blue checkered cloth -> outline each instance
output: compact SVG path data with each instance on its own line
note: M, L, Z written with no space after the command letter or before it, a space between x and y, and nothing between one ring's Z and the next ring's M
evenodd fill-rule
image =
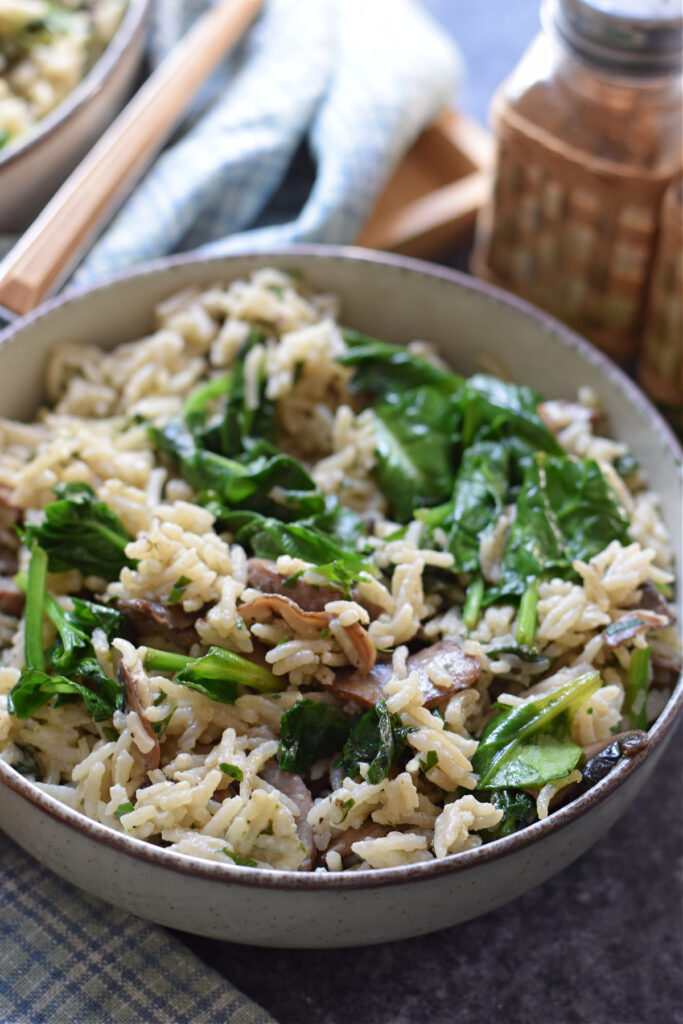
M414 0L270 0L243 47L195 101L183 135L161 156L76 274L76 283L87 283L138 263L174 252L198 249L207 255L273 247L295 241L353 243L390 175L421 129L452 99L460 64L452 43ZM160 60L205 4L197 1L163 0L153 35L153 60Z
M269 0L261 18L237 53L195 98L181 133L153 167L76 274L80 284L164 254L193 249L219 254L298 241L353 242L393 169L424 126L451 98L460 64L451 43L412 0ZM44 870L0 834L0 1023L14 1024L125 1024L129 1022L269 1024L272 1018L194 956L170 934L81 893ZM158 63L206 5L198 0L157 0L151 40L152 63Z

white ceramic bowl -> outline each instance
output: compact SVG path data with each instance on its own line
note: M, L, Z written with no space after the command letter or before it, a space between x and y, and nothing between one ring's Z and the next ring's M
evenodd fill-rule
M121 109L131 92L143 55L151 0L129 0L129 6L116 33L104 52L86 76L64 100L40 122L22 144L0 152L0 233L24 230Z
M485 913L543 881L569 864L609 829L646 783L664 749L683 704L683 681L651 731L648 749L627 761L575 802L515 835L441 860L363 873L301 874L235 867L185 857L126 836L86 818L49 797L6 765L0 762L0 824L23 848L64 878L111 903L162 924L216 938L259 945L306 947L361 945L419 935ZM396 342L422 337L435 342L455 369L468 375L476 370L483 350L505 361L517 378L550 396L573 398L579 385L591 385L599 395L614 435L629 443L663 502L663 511L676 546L677 576L681 581L681 452L672 434L639 390L603 356L550 317L492 287L425 263L353 250L314 248L206 261L182 257L156 264L87 292L48 304L0 336L0 380L7 383L0 398L0 415L30 418L42 398L42 368L49 349L59 339L109 346L144 335L152 326L151 308L157 301L186 286L225 282L265 265L300 270L315 289L341 294L343 323Z

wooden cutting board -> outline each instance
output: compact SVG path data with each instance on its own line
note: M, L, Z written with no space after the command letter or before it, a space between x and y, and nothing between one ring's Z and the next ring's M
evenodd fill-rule
M433 257L452 245L471 237L477 213L489 195L494 153L494 139L478 122L454 110L444 111L420 136L406 155L387 185L356 241L358 245L424 258Z

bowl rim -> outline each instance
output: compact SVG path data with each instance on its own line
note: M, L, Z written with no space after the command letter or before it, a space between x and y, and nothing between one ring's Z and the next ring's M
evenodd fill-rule
M623 786L669 740L683 710L683 673L666 705L650 729L648 746L631 758L624 758L607 776L575 800L519 832L479 847L424 862L359 872L297 872L223 864L172 851L115 830L82 814L42 791L0 759L0 783L61 824L134 860L179 874L224 884L287 891L310 892L371 889L429 880L483 866L525 849L568 827ZM150 261L87 286L74 287L17 320L0 333L0 348L18 341L24 329L61 308L81 303L95 293L126 285L128 281L160 275L184 266L205 264L209 277L214 266L229 272L230 262L251 261L264 267L270 258L316 258L329 263L364 263L439 280L459 289L478 292L484 299L532 319L557 342L569 348L613 380L629 401L649 419L683 480L683 449L669 426L643 392L612 360L548 313L494 285L452 269L408 257L347 246L301 244L276 247L265 251L247 250L243 252L209 256L194 252Z
M121 22L112 38L85 76L57 106L37 122L37 126L27 136L24 141L4 151L0 149L0 176L5 168L17 163L27 154L38 149L55 135L62 125L72 120L85 105L99 93L117 65L120 59L134 41L149 15L151 0L129 0Z

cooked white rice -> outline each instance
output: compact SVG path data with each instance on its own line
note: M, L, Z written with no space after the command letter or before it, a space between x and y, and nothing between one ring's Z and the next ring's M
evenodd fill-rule
M536 648L548 664L540 679L513 654L488 652L514 644L518 610L512 603L489 606L471 631L462 623L463 584L455 583L450 607L425 588L425 568L449 569L452 555L423 545L423 526L414 520L399 540L374 476L375 450L372 408L361 410L349 389L350 371L334 360L345 348L331 296L312 295L297 281L275 270L260 270L247 281L182 292L157 307L157 329L150 337L103 354L97 349L56 346L46 371L51 404L31 426L0 420L0 516L0 544L15 545L8 508L19 509L27 521L39 521L57 483L85 481L118 516L133 538L125 552L138 563L111 583L74 572L49 575L49 590L69 606L68 596L84 589L111 599L164 600L179 577L185 579L181 608L199 614L197 655L213 644L246 656L262 644L267 663L286 688L276 694L244 693L233 705L220 703L144 667L145 646L95 633L95 651L102 667L113 679L120 661L135 675L148 727L134 708L116 712L110 722L95 724L81 702L45 705L23 722L8 712L8 696L24 664L23 621L0 615L0 756L10 765L32 752L44 791L115 830L167 845L178 852L230 864L237 856L265 867L296 871L307 858L299 836L302 804L268 781L267 766L276 764L281 715L303 697L353 710L330 689L336 671L354 662L354 629L363 629L377 648L393 654L393 670L384 686L387 707L411 727L401 768L378 783L345 777L328 759L313 766L316 796L308 814L320 870L379 868L445 857L482 843L479 833L498 824L503 812L473 794L478 782L471 761L493 697L510 706L555 688L595 667L603 684L574 715L573 738L583 747L620 730L631 647L607 648L602 631L637 603L643 583L670 583L670 552L655 496L641 488L633 494L611 468L625 446L593 434L591 410L595 397L584 393L576 404L546 402L546 417L567 451L598 460L631 514L631 544L614 541L587 563L576 562L577 582L550 579L540 584ZM261 594L247 580L247 554L231 535L215 532L213 514L195 503L193 489L157 457L142 419L161 425L175 415L194 385L230 368L254 322L266 330L267 342L253 350L245 366L248 403L257 404L260 367L266 365L268 397L276 403L283 447L303 460L320 490L373 517L373 561L381 573L360 583L354 597L327 602L329 628L323 632L272 614L244 620L242 609ZM440 716L425 708L417 672L407 665L408 643L451 640L482 664L477 682L442 703ZM509 506L481 546L481 566L487 582L498 582L505 539L516 510ZM662 659L678 664L678 635L672 627L634 638L633 648L651 643ZM300 571L315 584L315 567L283 555L276 566L283 578ZM148 726L165 722L159 768L145 767L153 743ZM537 793L540 818L560 784L554 782ZM225 762L239 770L240 782L219 769ZM165 644L150 626L149 644ZM25 570L28 553L22 548L18 559ZM430 682L443 685L437 666ZM46 622L45 643L55 635Z

